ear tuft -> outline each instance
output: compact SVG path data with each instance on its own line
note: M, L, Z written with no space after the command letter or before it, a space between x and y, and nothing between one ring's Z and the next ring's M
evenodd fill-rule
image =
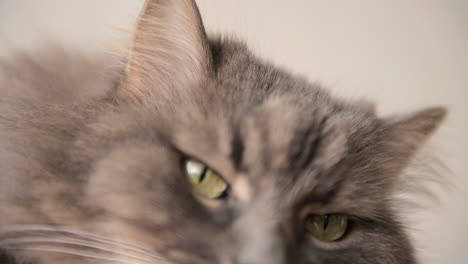
M403 132L410 133L416 133L422 136L428 136L432 134L439 126L446 117L448 112L446 108L442 107L435 107L427 109L412 114L408 116L401 118L394 119L389 122L391 128L399 133Z
M407 159L414 155L414 154L435 131L440 125L446 117L448 112L446 108L442 107L434 107L417 112L403 117L391 118L385 120L385 133L386 141L390 143L394 152L395 152L403 159Z

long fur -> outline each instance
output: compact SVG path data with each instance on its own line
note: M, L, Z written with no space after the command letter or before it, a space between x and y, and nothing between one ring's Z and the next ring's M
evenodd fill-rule
M438 107L396 117L379 117L367 102L347 100L331 96L324 87L289 73L254 55L243 42L231 38L207 37L196 4L190 0L152 0L147 3L140 17L131 51L118 58L98 55L84 56L78 52L50 46L43 47L38 57L20 53L0 63L0 237L0 247L18 263L48 264L69 263L259 263L311 263L412 264L417 263L396 196L400 191L420 192L428 173L420 170L413 178L411 167L419 150L445 117L446 109ZM221 175L230 186L227 197L209 202L193 193L181 165L188 159L199 160ZM348 214L351 220L350 228L342 239L329 243L317 240L304 231L303 221L309 214Z

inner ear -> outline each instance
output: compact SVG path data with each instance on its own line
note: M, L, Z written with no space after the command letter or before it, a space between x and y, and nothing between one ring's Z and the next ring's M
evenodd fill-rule
M193 0L148 0L145 4L137 24L132 48L129 55L124 78L121 83L120 96L131 101L144 101L148 96L156 95L160 98L186 93L185 89L193 85L206 77L210 68L211 60L208 41L198 8Z

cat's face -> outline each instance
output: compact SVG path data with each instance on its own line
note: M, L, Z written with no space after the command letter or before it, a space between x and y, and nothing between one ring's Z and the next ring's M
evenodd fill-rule
M195 3L190 0L171 1L153 0L147 2L138 25L133 49L129 57L125 76L111 103L104 104L101 111L79 134L68 154L73 173L78 174L79 187L66 194L66 205L74 204L70 210L51 205L47 222L95 233L100 236L72 234L88 244L96 242L95 254L102 254L108 246L107 258L126 263L173 263L272 264L295 263L313 264L344 263L382 264L415 263L412 247L393 207L392 195L402 180L398 177L418 148L443 119L446 111L437 107L400 118L378 118L369 104L362 102L346 102L332 98L323 89L300 78L292 76L254 57L242 44L231 40L207 39ZM74 252L91 254L86 245ZM69 191L67 179L63 184L61 192ZM131 242L132 246L117 241Z
M419 145L445 115L442 109L433 109L400 119L378 119L371 106L363 102L346 103L332 98L319 87L286 73L256 59L243 45L233 41L207 40L194 3L190 1L149 1L144 10L115 111L103 115L83 138L84 152L94 147L100 150L89 157L92 166L86 191L86 202L104 211L92 224L109 233L144 244L174 263L235 263L250 264L273 263L414 263L412 248L392 209L392 194L398 181L397 177ZM192 172L203 178L190 179ZM200 171L191 172L195 163Z
M111 114L96 124L94 136L88 138L84 152L94 147L99 149L99 158L93 157L94 162L86 189L86 203L103 211L90 223L93 229L135 241L153 249L175 263L412 263L412 250L403 231L397 223L391 204L391 194L398 167L391 158L398 153L388 145L385 125L365 109L355 110L319 103L315 106L307 99L282 97L268 99L249 109L234 106L228 111L221 110L204 112L189 102L165 118L159 116L161 111L148 106ZM308 216L344 213L349 217L344 234L335 241L323 241L315 237L307 228ZM189 180L186 162L193 160L201 162L222 178L228 189L210 196L210 190L198 193ZM208 86L199 89L226 89L224 86ZM213 104L213 99L206 99L203 104ZM211 186L212 191L216 191L217 186Z

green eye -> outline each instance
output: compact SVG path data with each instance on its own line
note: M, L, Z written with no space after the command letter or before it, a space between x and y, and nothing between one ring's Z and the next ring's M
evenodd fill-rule
M205 198L211 199L215 199L219 198L224 194L228 187L228 184L216 173L205 165L199 162L192 160L188 160L185 167L189 181L190 182L195 193L199 194Z
M308 232L314 237L322 241L330 242L335 241L343 237L347 229L348 225L348 216L344 215L336 214L329 215L312 215L307 218L305 223L305 227Z

